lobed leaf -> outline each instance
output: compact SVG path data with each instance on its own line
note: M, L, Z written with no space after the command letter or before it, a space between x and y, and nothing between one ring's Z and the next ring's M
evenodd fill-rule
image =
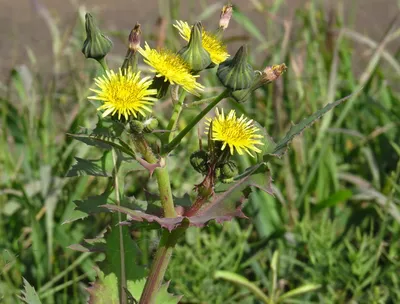
M291 127L284 138L279 141L271 153L272 156L282 157L286 153L288 146L293 139L295 137L301 133L305 129L313 124L317 120L322 117L325 113L334 108L342 103L347 100L356 93L350 95L327 105L310 116L301 121L300 123ZM267 161L269 155L268 154L264 156L264 160Z
M113 176L106 170L107 165L106 163L107 153L104 153L100 159L94 160L88 160L77 157L75 157L77 163L72 166L69 170L66 175L68 177L83 176L88 175L90 176L109 177Z
M120 212L128 215L130 218L130 222L123 222L120 224L129 224L132 222L141 222L156 223L160 226L170 231L178 228L183 225L187 226L204 227L211 221L219 223L232 220L234 217L247 218L242 211L242 206L245 200L244 196L238 203L236 200L228 200L228 198L233 192L243 190L248 185L249 179L255 171L256 172L266 164L262 163L252 167L243 174L241 179L239 180L224 193L214 196L211 201L202 208L193 216L178 216L174 218L165 218L155 214L149 213L149 209L145 212L138 210L127 208L123 206L119 206L108 204L101 206L115 212Z
M22 292L22 296L21 298L25 303L30 304L42 304L42 303L34 287L31 286L28 281L24 278L23 279L24 285L24 289Z
M143 291L146 280L147 271L145 267L135 264L135 262L123 263L122 259L126 261L132 261L132 257L137 258L140 254L139 250L131 237L127 227L119 226L108 231L105 237L104 244L104 251L106 256L105 260L101 263L101 270L97 268L97 280L87 289L89 293L89 304L97 304L120 303L120 293L124 292L128 299L138 301ZM170 283L161 286L157 294L155 304L162 304L166 303L173 304L177 304L181 297L177 297L169 294L167 290ZM122 288L122 279L126 277L126 287ZM120 251L123 247L123 252ZM123 245L121 248L121 241Z

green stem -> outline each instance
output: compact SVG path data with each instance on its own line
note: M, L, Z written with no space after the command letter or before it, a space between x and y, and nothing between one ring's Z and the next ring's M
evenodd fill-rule
M154 303L156 295L161 285L171 257L173 249L179 237L184 230L185 229L177 229L171 232L164 230L153 262L139 303L141 304ZM165 217L176 217L176 213L174 207L170 182L169 175L166 167L165 167L155 169L155 174L157 179L160 195ZM158 162L158 160L147 143L142 134L134 134L134 143L137 149L146 161L153 164Z
M165 166L155 169L155 175L157 180L160 196L161 201L164 211L164 217L176 217L171 188L169 176L166 166L166 164L163 165ZM143 135L139 134L133 134L134 138L133 141L137 150L141 153L143 157L148 163L155 164L159 161L153 153L151 149L148 145ZM162 158L160 161L162 162Z
M109 71L109 69L104 57L102 59L98 60L97 60L102 67L105 73L108 69Z
M170 131L169 134L167 133L168 138L168 142L170 142L172 138L174 130L175 130L177 125L178 119L182 110L184 100L186 95L186 91L184 90L182 90L178 101L174 106L174 110L170 120L166 129Z
M184 229L176 229L171 232L164 230L149 274L147 278L145 286L139 302L139 304L151 304L155 303L155 299L158 291L161 285L167 269L172 253L174 246L175 246L180 235L183 233Z
M164 230L148 277L139 303L140 304L154 303L158 291L161 285L171 257L173 249L180 235L184 232L186 228L180 228L170 232ZM174 207L168 171L164 168L156 168L155 173L157 178L160 195L165 217L175 217L176 213ZM225 97L230 93L227 89L221 94L190 122L188 126L183 129L170 143L165 146L165 155L178 145L182 139L205 115ZM146 161L150 163L156 163L157 159L152 152L142 135L136 135L134 139L135 145ZM173 127L176 122L181 110L184 98L182 93L179 101L174 110L169 126Z
M167 154L171 151L177 146L178 146L181 141L186 134L206 115L207 115L210 110L215 106L224 98L228 95L230 91L229 89L225 89L220 95L216 97L214 101L212 102L202 111L180 132L172 141L163 147L163 155Z
M122 225L118 225L119 233L120 257L121 269L120 267L121 275L121 287L120 291L121 299L121 304L126 304L127 302L126 292L127 284L125 268L125 254L123 234L122 228L123 229ZM120 191L118 175L119 171L119 166L115 149L112 149L112 153L114 169L113 176L114 174L114 185L117 205L120 206ZM118 223L122 223L122 217L121 212L118 212Z

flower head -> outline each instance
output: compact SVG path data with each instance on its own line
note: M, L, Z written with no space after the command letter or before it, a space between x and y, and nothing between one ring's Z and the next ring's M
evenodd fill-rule
M124 75L121 68L118 73L110 70L106 71L106 74L95 79L98 89L90 89L98 95L88 97L89 99L103 101L103 105L98 108L98 110L105 110L101 117L118 113L118 118L124 116L127 120L129 115L137 116L138 112L145 117L145 111L151 112L150 106L152 102L158 100L151 96L158 92L154 89L148 89L152 82L149 77L147 77L140 79L140 72L133 73L129 68Z
M240 155L243 155L243 150L253 157L254 157L249 150L255 151L257 153L262 152L255 146L264 144L258 139L263 137L256 133L260 130L251 123L254 121L248 119L242 115L239 119L236 116L236 112L232 109L226 117L222 108L221 112L216 108L216 117L212 119L210 117L207 121L207 133L212 122L212 139L215 141L221 141L222 145L221 150L224 150L226 146L229 146L230 152L233 155L235 148Z
M190 67L182 58L182 57L168 50L159 50L151 49L146 42L145 48L139 48L138 50L143 57L145 58L144 61L153 68L153 72L155 72L157 77L163 77L172 84L180 85L184 89L190 93L197 95L197 90L203 90L204 87L200 84L195 81L198 76L190 74Z
M218 64L226 60L229 56L226 47L216 36L211 33L207 31L203 30L202 33L202 45L205 50L210 54L211 59L213 63ZM177 20L175 26L179 31L181 37L187 41L189 41L191 32L191 26L186 22Z

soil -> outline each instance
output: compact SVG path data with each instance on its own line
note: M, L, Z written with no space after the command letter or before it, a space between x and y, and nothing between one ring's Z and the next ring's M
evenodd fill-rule
M136 22L141 23L144 30L151 30L163 9L168 9L167 0L112 0L68 0L0 0L0 81L6 79L10 69L17 65L30 63L27 50L31 50L35 56L39 66L43 66L45 71L51 67L52 45L49 29L36 8L41 5L46 7L51 15L56 19L60 27L65 30L76 22L78 8L81 7L81 12L89 11L94 12L97 18L101 19L102 28L110 31L122 29L130 30ZM398 0L318 0L325 7L336 7L340 2L348 17L348 23L354 21L356 30L376 41L380 40L394 16L399 13ZM209 0L205 1L174 0L180 3L181 14L186 20L195 21L205 9L220 8L226 1ZM254 4L263 3L271 4L274 0L233 0L232 3L237 6L249 17L261 26L264 22L265 16L260 15L256 10ZM306 6L309 1L305 0L283 0L284 4L278 15L283 18L288 18L295 9ZM211 24L218 21L218 10L211 16L216 16L205 21ZM117 44L114 51L124 54L123 43ZM233 26L230 32L239 35L243 29ZM393 43L399 45L399 41L391 43L394 50Z

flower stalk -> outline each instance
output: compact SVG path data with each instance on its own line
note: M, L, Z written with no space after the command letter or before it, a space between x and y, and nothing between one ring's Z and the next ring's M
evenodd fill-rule
M169 143L172 139L172 137L177 125L178 119L182 110L185 97L186 97L186 91L182 90L180 95L179 98L178 102L175 103L172 116L167 127L167 131L168 130L171 132L167 133Z
M178 146L181 141L186 134L190 132L195 125L204 117L208 114L208 112L212 109L223 99L229 95L230 91L229 89L225 89L221 94L216 97L214 101L210 103L207 107L196 116L171 142L164 146L162 151L162 155L166 155L170 152L177 146Z

